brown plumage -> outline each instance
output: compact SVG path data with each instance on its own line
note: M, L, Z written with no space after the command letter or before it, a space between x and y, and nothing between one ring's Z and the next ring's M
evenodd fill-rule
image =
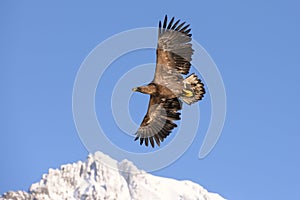
M194 73L184 79L182 75L186 75L189 73L193 51L191 43L191 38L192 34L190 34L191 29L188 29L189 25L185 25L185 22L181 23L178 19L174 24L174 16L169 23L166 15L163 24L159 20L158 39L158 43L156 53L157 58L156 63L156 68L154 78L152 82L146 86L142 86L132 89L136 91L150 95L150 99L147 113L142 122L136 134L135 140L140 139L140 144L145 143L146 147L150 143L153 148L155 143L159 146L177 125L172 121L176 120L180 120L180 114L178 111L182 109L182 104L181 100L188 104L194 103L202 99L205 92L203 84Z

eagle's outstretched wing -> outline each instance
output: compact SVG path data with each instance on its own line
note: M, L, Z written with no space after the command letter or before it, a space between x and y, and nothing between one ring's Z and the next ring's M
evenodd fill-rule
M166 15L163 24L159 20L158 41L156 55L157 55L156 68L153 82L167 87L173 91L173 93L178 94L181 92L181 89L183 78L181 74L187 75L189 71L191 64L191 59L193 52L191 41L191 35L190 33L189 24L185 25L185 22L181 23L178 19L174 24L174 16L169 22Z
M154 147L154 140L159 147L161 142L169 135L173 128L178 126L172 120L180 120L180 113L176 111L181 110L181 101L176 98L162 98L159 96L155 96L151 95L148 107L148 110L136 134L135 140L140 139L140 144L142 145L144 141L147 147L150 141L151 146Z

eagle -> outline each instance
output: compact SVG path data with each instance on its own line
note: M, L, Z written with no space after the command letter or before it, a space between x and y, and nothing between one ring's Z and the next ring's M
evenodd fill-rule
M190 69L193 51L191 41L192 40L189 25L184 22L181 23L179 19L174 23L174 17L168 22L168 18L166 14L163 23L159 20L158 39L156 53L156 67L154 77L151 83L147 85L133 88L132 90L138 92L150 95L150 98L147 112L140 126L135 134L136 136L134 140L140 140L140 146L144 143L147 147L150 143L154 149L155 143L159 146L177 125L173 122L176 120L180 120L180 111L182 108L182 101L189 105L194 103L202 99L205 93L204 85L194 72L185 78L182 76L188 74Z

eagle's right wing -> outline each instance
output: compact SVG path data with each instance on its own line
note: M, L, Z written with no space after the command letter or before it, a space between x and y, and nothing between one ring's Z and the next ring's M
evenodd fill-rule
M173 128L178 126L172 120L180 120L180 113L176 111L181 110L181 101L177 98L169 98L171 99L162 98L159 96L155 96L151 95L148 107L148 110L136 134L135 140L140 139L140 144L142 145L144 141L147 147L150 141L151 146L154 147L154 140L159 147L161 141L162 143L164 139L169 135Z

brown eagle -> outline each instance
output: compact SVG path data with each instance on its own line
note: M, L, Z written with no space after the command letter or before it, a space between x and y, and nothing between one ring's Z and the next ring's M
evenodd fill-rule
M136 133L136 140L140 139L140 146L145 142L146 147L150 143L153 148L155 143L159 146L177 125L172 121L176 120L180 120L180 114L178 111L182 109L182 101L190 105L202 99L205 92L204 85L194 73L184 79L182 75L188 75L191 64L191 59L193 52L191 41L192 34L190 34L189 24L185 25L185 22L181 23L178 19L174 24L174 16L168 23L167 14L164 19L163 24L159 20L158 41L156 52L156 68L153 81L147 85L134 88L132 90L151 95L147 112L139 128Z

